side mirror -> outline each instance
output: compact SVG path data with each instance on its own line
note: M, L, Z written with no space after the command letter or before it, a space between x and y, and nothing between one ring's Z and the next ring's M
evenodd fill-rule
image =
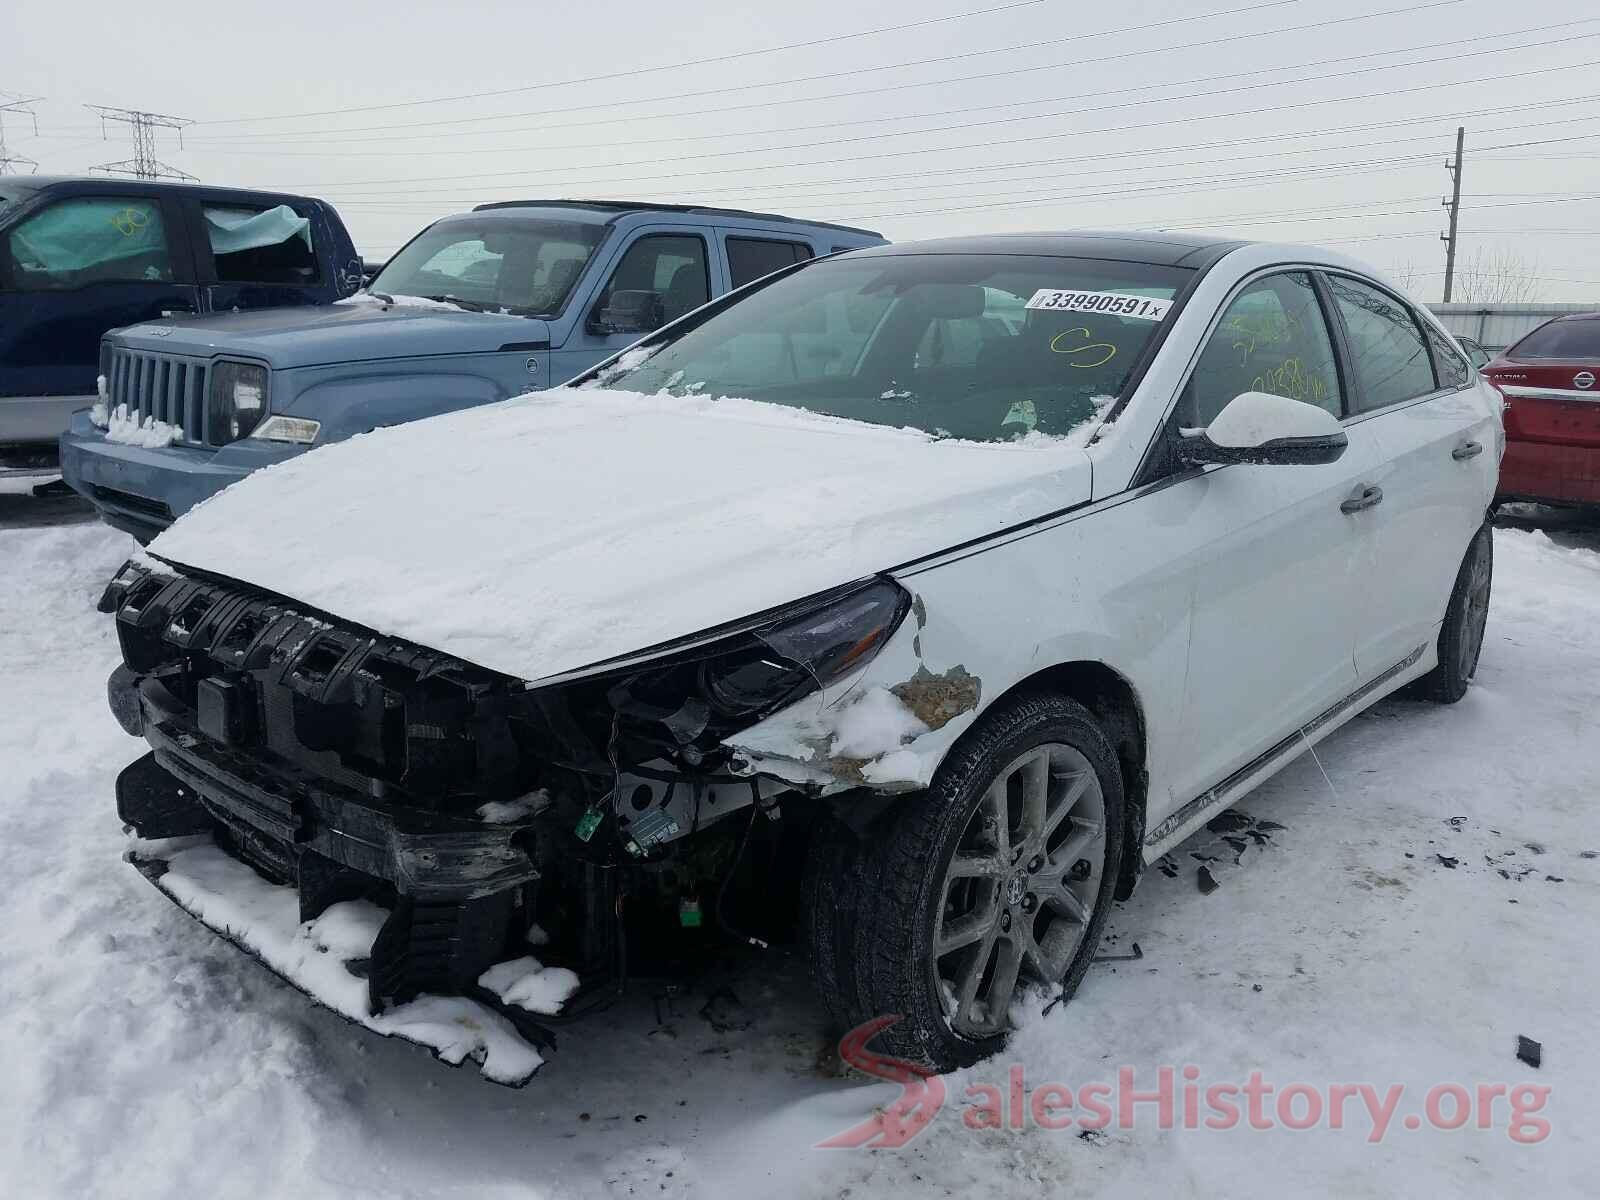
M594 312L588 324L589 332L597 334L651 333L665 324L663 300L659 292L643 290L615 290Z
M1320 407L1269 393L1250 391L1234 398L1204 430L1185 434L1180 444L1180 455L1187 464L1319 465L1335 462L1346 451L1348 440L1336 417Z

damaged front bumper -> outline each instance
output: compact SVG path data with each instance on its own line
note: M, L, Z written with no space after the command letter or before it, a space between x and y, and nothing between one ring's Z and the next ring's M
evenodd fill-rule
M181 717L164 706L160 682L121 675L109 687L120 716L134 711L153 750L122 771L116 786L119 817L141 840L127 858L161 891L202 923L246 951L314 1000L373 1032L420 1044L451 1065L473 1059L492 1081L519 1087L537 1071L555 1038L546 1023L578 989L577 975L523 954L528 889L539 873L517 840L528 833L525 822L491 823L404 808L365 799L276 763L269 778L255 762L184 728ZM537 1014L501 999L513 983L542 997Z

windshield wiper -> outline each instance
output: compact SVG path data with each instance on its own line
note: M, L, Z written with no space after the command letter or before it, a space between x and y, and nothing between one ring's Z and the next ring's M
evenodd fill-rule
M431 295L424 298L437 302L451 304L475 312L485 312L485 306L477 302L466 300L450 295Z

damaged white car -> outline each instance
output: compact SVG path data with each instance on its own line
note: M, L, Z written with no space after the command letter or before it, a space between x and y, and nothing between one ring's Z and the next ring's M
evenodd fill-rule
M537 1067L551 1027L600 1009L634 976L691 960L724 932L758 944L792 935L808 948L821 996L841 1026L898 1013L883 1048L942 1069L994 1052L1025 992L1073 991L1090 963L1112 898L1130 890L1143 866L1364 707L1405 685L1442 702L1460 698L1474 674L1489 600L1492 546L1484 523L1503 443L1498 401L1433 317L1355 262L1320 250L1159 235L1082 234L973 238L868 249L781 270L663 329L574 385L356 438L262 471L194 509L107 587L125 661L109 683L116 717L153 747L118 779L118 812L139 837L130 856L172 899L350 1018L519 1083Z

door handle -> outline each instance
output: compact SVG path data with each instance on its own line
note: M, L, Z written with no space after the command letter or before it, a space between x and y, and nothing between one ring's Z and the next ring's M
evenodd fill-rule
M1383 495L1382 489L1375 485L1363 485L1358 492L1340 504L1341 512L1348 514L1353 514L1374 507L1382 501Z
M1453 460L1464 461L1473 458L1482 453L1484 448L1480 442L1468 440L1458 445L1452 452Z

